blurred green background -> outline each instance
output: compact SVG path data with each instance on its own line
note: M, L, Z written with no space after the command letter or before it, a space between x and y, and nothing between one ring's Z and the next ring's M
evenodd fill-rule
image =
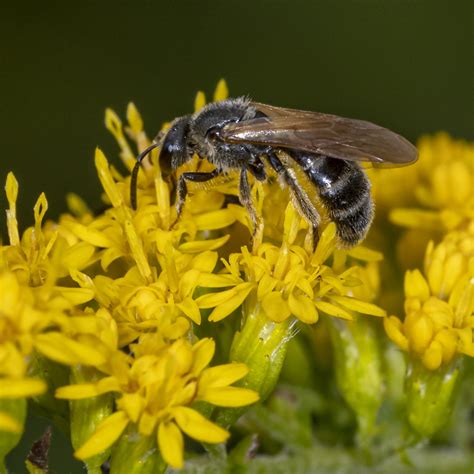
M393 129L414 140L421 134L443 129L458 137L473 138L472 1L402 0L360 0L292 1L288 0L192 1L97 1L74 2L4 2L0 11L0 151L0 179L3 184L7 173L13 169L20 183L19 211L22 225L32 223L32 205L39 193L45 190L50 204L49 218L65 209L65 192L73 191L85 197L92 208L100 208L98 198L100 190L93 163L94 148L100 144L109 158L118 162L116 145L103 126L104 109L109 106L123 115L128 101L133 100L143 114L148 134L153 136L163 122L192 110L195 92L200 88L210 94L219 78L226 77L232 95L248 94L256 100L276 105L315 110L370 120ZM0 207L5 209L6 199L1 192Z

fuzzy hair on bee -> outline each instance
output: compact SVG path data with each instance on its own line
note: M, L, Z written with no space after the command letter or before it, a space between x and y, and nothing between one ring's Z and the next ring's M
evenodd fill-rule
M254 232L257 227L257 216L251 197L249 174L259 181L266 181L268 169L272 169L278 176L281 184L288 187L295 207L314 229L316 236L321 220L316 204L301 185L297 171L302 172L315 189L318 198L336 225L338 238L343 246L352 247L365 237L373 217L373 203L370 191L370 182L359 162L369 162L377 164L406 165L415 162L418 156L416 148L408 141L394 132L370 122L327 114L282 108L254 102L245 96L208 104L196 113L177 118L165 133L158 135L153 144L140 154L132 174L131 187L131 205L136 208L137 174L142 160L156 147L161 146L159 160L161 169L167 173L172 173L196 155L214 165L214 170L209 172L184 172L179 176L176 187L176 206L179 219L188 191L186 182L205 182L230 171L239 171L239 186L240 202L247 210L254 226Z

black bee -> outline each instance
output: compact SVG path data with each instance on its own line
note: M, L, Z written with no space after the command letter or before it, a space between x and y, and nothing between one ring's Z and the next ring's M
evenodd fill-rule
M373 204L370 193L370 182L358 162L363 161L400 165L412 163L417 160L417 150L409 141L391 131L366 121L344 118L333 115L281 108L253 102L244 97L209 104L196 113L175 119L164 136L158 136L153 144L140 154L132 174L131 187L131 206L136 209L136 188L137 174L142 160L154 148L161 145L159 158L161 169L166 172L172 172L191 159L196 154L216 166L212 172L185 172L180 175L176 189L176 205L179 218L187 193L187 181L200 182L211 180L220 174L233 170L240 171L240 202L246 207L256 229L257 217L252 203L248 174L260 181L266 180L268 165L276 172L283 184L289 187L295 206L303 217L317 230L320 220L315 204L299 181L298 168L316 188L319 199L336 225L338 236L344 246L354 246L365 236L373 216Z

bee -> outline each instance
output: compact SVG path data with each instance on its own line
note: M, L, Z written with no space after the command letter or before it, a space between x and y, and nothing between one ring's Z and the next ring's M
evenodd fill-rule
M364 238L371 224L374 209L368 177L360 165L363 161L378 164L406 165L417 161L417 150L410 142L390 130L366 121L340 117L335 115L282 108L254 102L244 96L208 104L196 113L176 118L166 132L158 135L153 144L139 155L131 178L131 206L136 209L137 176L141 161L155 148L161 146L159 161L162 171L171 173L190 160L194 154L214 165L215 169L209 172L184 172L179 176L176 186L176 206L179 219L187 194L187 182L205 182L230 171L239 171L240 202L247 210L256 230L257 226L257 215L252 202L249 174L259 181L266 181L270 168L278 175L281 184L288 187L295 207L316 232L321 220L315 201L302 184L298 174L302 174L316 190L316 196L337 228L337 234L343 246L352 247Z

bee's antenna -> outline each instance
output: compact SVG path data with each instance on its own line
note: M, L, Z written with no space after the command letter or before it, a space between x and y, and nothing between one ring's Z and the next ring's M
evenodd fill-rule
M133 210L137 210L137 178L141 163L144 158L155 148L160 144L155 142L144 150L138 155L136 163L132 171L131 177L130 190L130 196L131 206Z

